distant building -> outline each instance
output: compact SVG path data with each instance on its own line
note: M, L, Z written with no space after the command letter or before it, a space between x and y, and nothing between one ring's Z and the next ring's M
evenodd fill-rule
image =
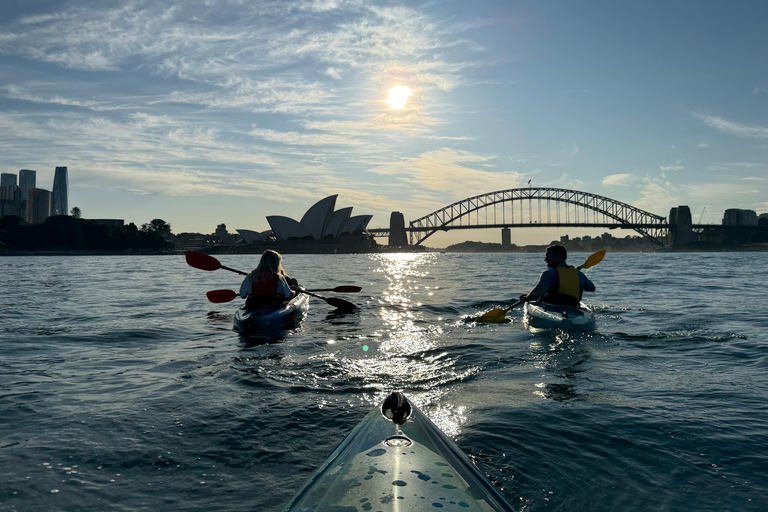
M758 221L757 215L754 210L734 209L727 209L725 211L722 223L723 225L738 226L758 226Z
M42 189L34 188L29 191L27 199L25 218L26 222L33 224L43 223L50 216L51 210L51 202L52 196L50 191Z
M511 229L509 228L502 228L501 237L501 243L502 247L511 247Z
M54 182L53 180L51 215L69 215L68 204L68 175L67 166L57 167L55 169Z
M221 243L229 243L231 236L228 232L225 224L218 225L214 234L215 238Z
M0 186L18 185L17 184L16 180L17 178L16 174L10 173L0 173Z
M20 216L21 194L20 188L14 184L9 185L0 185L0 217L12 215Z
M272 230L268 230L261 232L257 232L252 230L242 229L236 229L236 230L246 243L249 244L258 241L264 241L268 239L273 234Z
M692 219L689 206L685 205L671 208L668 221L670 227L667 236L667 245L678 248L683 247L695 241L695 239L692 228Z
M19 182L19 186L21 190L20 216L24 220L28 222L26 215L26 209L29 191L36 188L36 170L21 169L18 174Z
M389 247L404 247L408 246L408 240L405 225L404 215L400 212L392 212L390 216L390 233L388 243Z
M319 240L336 238L346 234L353 235L363 234L373 215L351 216L352 207L343 208L334 212L337 195L332 195L321 200L307 210L300 222L286 216L268 216L267 220L277 241L295 239ZM241 230L236 230L242 234Z

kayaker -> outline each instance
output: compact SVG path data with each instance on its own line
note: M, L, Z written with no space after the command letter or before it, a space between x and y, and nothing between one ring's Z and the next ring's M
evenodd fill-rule
M266 250L262 255L258 265L243 281L240 288L240 296L246 300L245 307L249 309L281 304L293 297L294 293L291 289L291 285L296 286L297 282L286 274L281 264L282 256L274 250Z
M551 245L546 250L545 259L548 269L542 273L538 284L527 294L521 295L520 300L525 302L539 300L544 302L578 307L580 302L583 291L594 292L596 287L582 272L566 263L567 251L565 247L560 245Z

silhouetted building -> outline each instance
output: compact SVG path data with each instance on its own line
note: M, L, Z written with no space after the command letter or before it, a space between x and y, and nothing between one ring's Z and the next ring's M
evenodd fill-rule
M42 189L34 188L28 192L25 217L28 223L33 224L43 223L50 215L51 211L51 202L52 196L50 191Z
M0 173L0 186L18 185L17 184L16 180L17 178L16 174L10 173Z
M52 215L68 215L68 175L67 166L56 167L55 170L52 193L52 206L51 204Z
M21 190L20 216L23 220L28 221L26 217L26 209L29 191L36 188L36 170L21 169L18 174L19 182L19 186Z
M21 217L20 213L21 197L21 191L19 187L13 183L9 185L4 185L0 186L0 217L9 215L13 215Z
M758 226L758 221L757 215L754 210L738 209L727 209L724 213L722 224L724 225L737 226Z
M404 215L400 212L392 212L390 218L390 232L388 244L391 247L403 247L408 246L407 234L405 230L405 224Z
M682 206L674 207L670 210L669 219L669 227L667 243L673 247L681 247L691 243L695 240L692 228L692 218L689 206Z
M511 246L511 229L509 228L502 228L502 232L501 243L502 247L507 247Z

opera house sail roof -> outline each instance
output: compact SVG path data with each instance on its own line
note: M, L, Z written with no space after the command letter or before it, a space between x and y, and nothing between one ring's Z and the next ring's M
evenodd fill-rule
M320 200L308 209L299 222L289 217L277 215L266 216L266 218L272 230L259 233L251 230L237 229L238 233L242 236L247 243L265 239L272 235L278 240L302 239L313 240L334 239L342 235L358 235L364 233L373 215L351 216L353 207L347 207L334 211L338 195L333 195Z

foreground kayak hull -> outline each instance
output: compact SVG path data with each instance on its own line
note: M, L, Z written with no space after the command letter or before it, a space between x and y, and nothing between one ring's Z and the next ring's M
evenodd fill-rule
M454 443L400 393L393 393L380 408L376 408L363 419L331 454L284 508L282 512L371 512L441 510L476 512L512 512L512 508L485 476L474 466ZM398 424L397 411L394 420L384 416L393 402L410 411L403 424Z
M587 307L583 302L580 307L575 307L551 304L535 301L533 302L526 302L524 306L524 316L523 320L526 327L544 329L561 329L567 331L586 331L593 330L596 324L594 312Z
M262 308L254 310L239 308L234 315L233 326L234 330L245 335L255 335L272 334L293 328L305 317L309 308L309 296L305 294L298 294L287 303L279 308Z

